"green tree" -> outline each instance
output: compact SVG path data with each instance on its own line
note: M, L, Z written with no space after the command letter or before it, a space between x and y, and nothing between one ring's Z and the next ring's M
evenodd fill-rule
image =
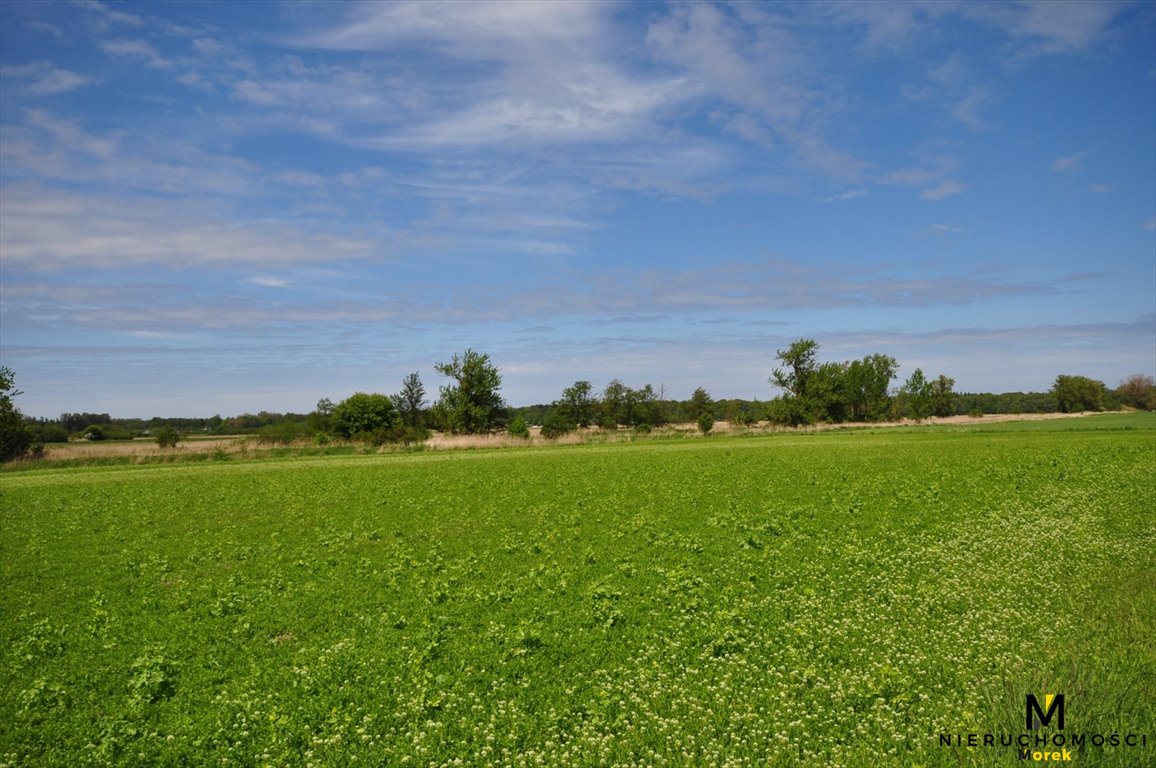
M382 434L396 427L400 421L392 399L383 394L368 394L359 392L352 395L333 409L332 418L333 427L338 434L346 438L361 438L379 441Z
M628 424L634 426L651 426L661 422L660 405L657 392L652 385L647 384L636 390L629 390L628 398L631 406Z
M711 414L713 417L713 407L714 403L709 393L704 388L700 387L693 392L688 405L687 414L692 421L698 421L703 414Z
M784 368L774 368L769 383L784 390L783 394L767 412L773 421L795 425L812 423L821 417L822 407L815 399L815 375L818 368L817 359L818 343L810 339L798 339L785 350L776 350L776 357L784 364Z
M1065 413L1087 411L1100 411L1104 409L1105 385L1101 382L1083 376L1065 375L1058 375L1051 390L1055 397L1058 410Z
M953 388L956 380L941 374L930 384L931 411L933 415L939 417L946 417L954 414L954 393Z
M787 367L774 369L770 381L774 385L783 389L791 396L801 398L807 395L811 378L817 366L817 354L819 345L812 339L798 339L785 350L776 350L776 357Z
M563 389L562 397L554 406L562 409L567 420L580 427L588 427L594 420L597 401L593 394L593 388L591 382L584 380L579 380L569 387Z
M14 372L6 367L0 367L0 461L8 461L25 455L31 446L32 436L25 423L22 415L13 402L14 398L23 393L14 386Z
M880 354L874 354L846 365L843 375L848 418L853 421L880 421L887 417L891 409L890 385L898 369L898 364L895 358Z
M325 435L333 429L332 416L335 407L332 401L328 398L321 398L316 405L315 409L307 418L308 430L315 435Z
M916 368L906 381L900 391L903 404L903 414L918 421L932 415L932 392L931 385L926 379L923 372L920 368Z
M505 404L499 393L501 385L500 371L491 363L488 355L468 349L460 356L455 354L449 363L439 363L434 366L437 372L452 379L455 383L440 387L440 398L435 407L446 429L453 433L476 434L485 433L495 426Z
M628 424L632 405L630 396L632 391L620 380L615 378L608 383L603 392L602 399L603 416L600 424L605 427L613 428L620 424Z
M424 408L427 402L425 396L425 389L418 372L412 372L404 378L401 392L395 396L395 403L403 424L419 432L424 427Z

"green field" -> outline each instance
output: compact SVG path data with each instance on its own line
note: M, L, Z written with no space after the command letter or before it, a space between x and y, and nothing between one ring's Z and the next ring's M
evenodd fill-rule
M1087 734L1073 764L1137 766L1156 764L1156 420L1142 413L986 429L948 428L848 431L539 448L30 471L0 474L0 766L475 766L901 766L1020 765L1014 749L966 747L967 734L1022 734L1026 694L1064 693L1067 726L1039 731L1052 737ZM941 746L940 734L963 734L964 746ZM1146 736L1148 746L1128 746L1128 734ZM1116 733L1120 746L1093 744Z

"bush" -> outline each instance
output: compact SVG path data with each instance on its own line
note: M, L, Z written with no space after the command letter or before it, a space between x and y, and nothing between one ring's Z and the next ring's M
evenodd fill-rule
M157 443L162 448L172 448L176 446L181 439L180 433L171 426L166 425L155 431L153 436Z
M702 412L697 419L697 425L700 432L704 435L711 433L714 423L714 418L709 412Z
M58 424L52 423L44 423L42 424L31 424L30 429L33 440L38 443L68 443L69 435L66 429Z
M398 424L400 420L392 398L379 394L356 393L335 407L332 414L332 424L337 433L346 438L353 437L360 440L362 435L374 434L380 431L387 431Z
M94 424L86 427L80 435L82 439L90 441L123 440L132 440L134 436L132 433L125 429L106 424L100 425Z
M757 423L759 418L757 413L750 411L740 410L732 419L734 423L745 427L749 427Z
M299 440L308 437L308 429L306 425L298 422L287 421L276 424L270 424L260 428L256 434L258 442L263 444L288 446Z
M512 436L527 439L530 437L530 431L523 417L519 416L513 419L509 424L507 428L508 433Z
M403 443L408 446L421 445L428 439L430 431L421 426L404 425L393 430L394 439Z
M542 426L541 433L542 436L550 439L560 437L568 433L577 429L577 424L569 420L561 408L552 408L547 414Z
M814 420L804 407L797 397L789 396L783 396L770 401L767 405L766 418L773 424L786 426L800 426L812 423Z

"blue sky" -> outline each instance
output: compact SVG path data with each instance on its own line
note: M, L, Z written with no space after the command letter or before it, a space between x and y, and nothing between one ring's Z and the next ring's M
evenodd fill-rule
M702 385L716 397L770 398L775 352L801 336L818 340L823 360L890 353L903 368L953 376L959 391L1046 390L1059 373L1090 375L1114 386L1129 373L1156 373L1156 4L1137 2L688 4L591 2L189 3L15 2L0 2L0 362L16 371L22 411L39 417L84 410L140 417L311 410L319 398L398 390L405 374L418 370L431 393L442 383L432 366L469 347L489 353L504 375L503 393L512 405L551 401L576 379L660 386L680 400Z

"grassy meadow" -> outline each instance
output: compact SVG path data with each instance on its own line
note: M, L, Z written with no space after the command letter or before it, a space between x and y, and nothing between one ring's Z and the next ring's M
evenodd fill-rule
M1132 414L1024 424L829 431L547 447L36 469L0 474L0 766L977 766L1022 764L1015 749L968 747L967 734L1021 734L1026 693L1064 693L1067 725L1040 733L1088 736L1071 761L1088 767L1156 764L1156 416ZM963 734L963 746L943 746L940 734ZM1127 734L1146 736L1146 747L1124 744Z

